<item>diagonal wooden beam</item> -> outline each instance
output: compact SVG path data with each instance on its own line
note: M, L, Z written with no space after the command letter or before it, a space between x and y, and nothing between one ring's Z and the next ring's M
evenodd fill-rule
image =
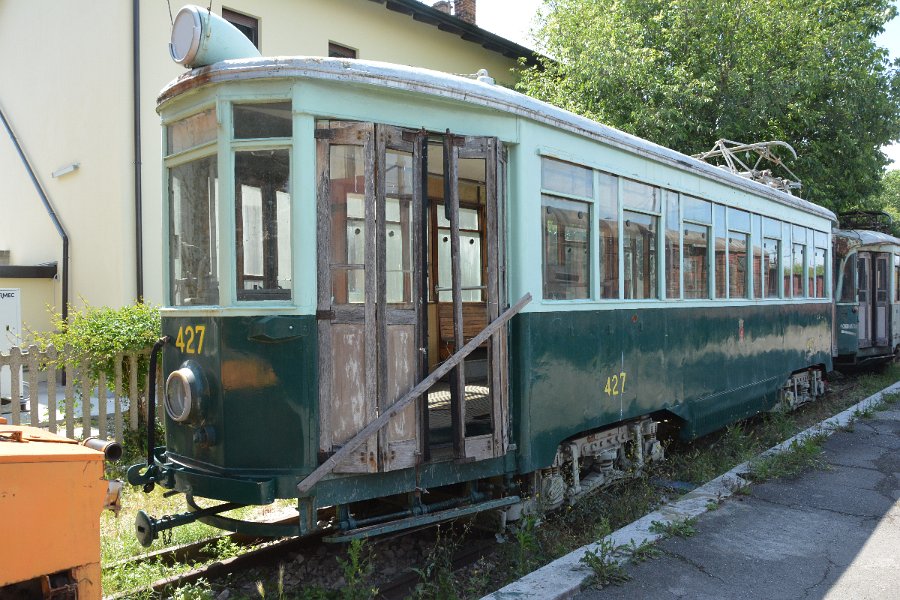
M526 293L516 304L508 309L418 384L378 417L367 425L348 441L337 451L298 484L297 489L300 496L305 495L317 483L368 439L389 422L392 417L401 411L411 402L425 392L469 355L532 300L531 293Z

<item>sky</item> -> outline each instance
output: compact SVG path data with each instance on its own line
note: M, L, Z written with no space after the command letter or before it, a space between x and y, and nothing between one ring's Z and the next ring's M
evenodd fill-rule
M477 25L489 31L528 47L533 47L529 34L534 25L534 21L538 8L543 4L543 0L477 0ZM887 24L884 32L876 40L879 45L888 49L892 58L900 58L900 17L897 17ZM882 149L892 161L887 169L900 169L900 142ZM900 10L900 0L893 2Z

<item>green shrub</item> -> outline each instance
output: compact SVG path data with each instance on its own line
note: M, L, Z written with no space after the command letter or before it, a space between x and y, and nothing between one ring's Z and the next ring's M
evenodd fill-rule
M148 304L139 303L115 309L108 307L93 307L87 304L81 309L70 305L68 322L64 321L60 313L51 313L51 322L55 331L33 333L35 341L43 350L52 344L59 352L55 367L64 368L68 365L74 366L83 361L88 363L91 377L96 380L103 372L112 391L115 384L115 357L121 353L138 352L152 346L160 334L161 325L159 308ZM149 357L141 356L138 361L138 376L139 388L143 388L149 365ZM130 366L128 361L124 361L122 377L123 393L129 394ZM67 345L71 349L66 354L62 351Z

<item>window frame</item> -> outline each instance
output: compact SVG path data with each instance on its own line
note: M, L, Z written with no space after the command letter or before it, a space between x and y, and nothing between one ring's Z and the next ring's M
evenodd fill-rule
M358 49L329 39L327 50L328 51L327 56L330 58L357 59L359 58L359 51Z
M542 301L550 303L583 303L597 300L599 291L598 274L594 272L598 245L599 227L594 227L593 220L596 216L599 193L597 183L597 169L568 160L548 155L540 155L539 175L541 179L540 190L540 206L541 276ZM587 209L587 275L588 279L585 297L575 298L547 298L548 272L546 238L546 213L545 198L556 199L566 202L583 203ZM550 161L570 165L579 169L590 171L591 195L587 196L563 192L545 186L543 176L545 161ZM621 204L617 198L619 219L618 227L621 235Z
M638 303L676 301L701 302L803 302L828 300L833 289L830 244L819 245L819 236L829 236L813 218L798 218L778 210L776 218L766 216L765 200L749 194L727 195L717 202L701 190L685 191L684 187L653 182L609 168L607 164L585 161L548 149L538 149L538 159L558 161L594 171L593 198L558 192L541 185L540 194L590 203L593 211L591 260L591 294L589 298L546 301L555 302ZM656 294L651 298L626 298L625 281L624 212L632 212L656 217ZM617 295L604 297L601 271L609 240L601 237L604 223L612 218L601 218L600 203L608 201L597 180L603 176L616 178L616 192ZM707 295L701 298L688 298L685 290L686 226L703 228L706 238ZM733 272L731 237L746 239L746 266L744 270L744 295L735 298L730 287ZM678 256L677 293L670 295L669 282L673 262L667 254L670 219L674 225L674 207L670 208L672 201L677 205L677 230ZM628 206L635 204L626 201L623 188L629 181L652 188L659 198L655 205L639 202L643 207ZM774 289L767 288L766 240L775 241L777 283ZM794 244L801 244L803 265L802 289L792 294ZM816 297L816 252L825 253L824 295ZM717 233L721 233L724 247L720 249L718 260L724 259L723 265L717 265ZM721 294L717 294L717 280L723 278ZM806 232L802 236L792 230L796 227Z
M251 15L222 6L221 13L222 18L233 25L251 41L257 49L261 51L260 36L260 19ZM244 30L249 30L253 33L252 37Z

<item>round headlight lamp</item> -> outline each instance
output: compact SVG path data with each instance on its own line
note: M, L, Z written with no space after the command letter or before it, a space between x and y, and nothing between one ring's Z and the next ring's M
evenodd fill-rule
M190 367L183 367L169 374L166 382L165 405L168 415L177 422L187 422L193 419L199 412L199 388L196 375Z

